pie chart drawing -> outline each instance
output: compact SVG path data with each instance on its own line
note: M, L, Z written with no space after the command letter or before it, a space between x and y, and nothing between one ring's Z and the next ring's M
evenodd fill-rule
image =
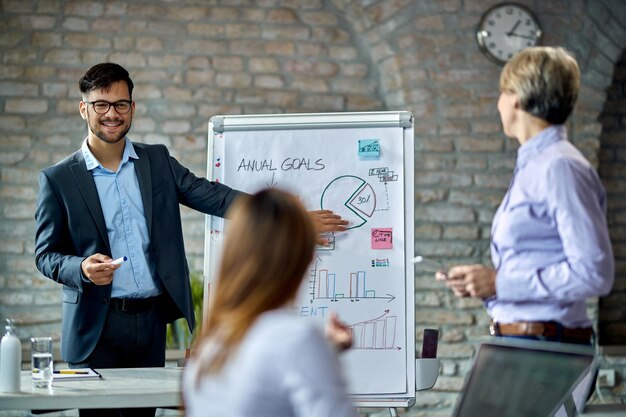
M330 182L323 191L320 204L322 209L330 210L339 215L344 219L349 221L348 229L362 227L373 214L376 207L376 196L371 185L364 180L358 177L350 175L347 175L336 178Z

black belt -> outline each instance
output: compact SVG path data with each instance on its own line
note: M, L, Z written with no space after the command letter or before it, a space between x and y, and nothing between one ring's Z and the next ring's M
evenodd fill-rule
M156 295L155 297L143 298L110 298L109 302L110 306L124 312L143 312L152 310L156 308L158 302L161 297Z

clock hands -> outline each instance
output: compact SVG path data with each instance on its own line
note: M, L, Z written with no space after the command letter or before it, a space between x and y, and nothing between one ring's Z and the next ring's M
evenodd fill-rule
M509 36L513 36L527 39L531 40L535 40L536 38L535 36L531 36L523 35L514 33L512 34L506 34Z
M537 36L532 36L515 33L517 28L521 22L521 20L517 20L517 21L508 33L507 31L506 34L509 37L513 36L531 40L535 40Z
M515 31L521 22L521 20L517 20L517 21L510 31L505 34L508 36L516 35L515 32Z

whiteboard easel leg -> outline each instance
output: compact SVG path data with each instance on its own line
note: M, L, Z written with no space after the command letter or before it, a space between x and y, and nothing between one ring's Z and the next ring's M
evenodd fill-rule
M390 407L389 410L390 417L399 417L397 410L395 407Z

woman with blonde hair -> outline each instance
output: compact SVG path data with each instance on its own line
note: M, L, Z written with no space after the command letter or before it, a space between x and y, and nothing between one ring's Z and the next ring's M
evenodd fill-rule
M581 153L568 141L565 123L573 111L579 92L580 74L577 61L561 47L533 47L520 51L503 68L500 79L500 94L497 106L505 135L519 141L516 166L507 192L493 219L491 235L491 252L494 268L479 264L454 266L445 274L437 273L437 279L445 281L458 297L476 297L482 299L492 320L490 331L494 336L586 345L594 344L592 322L586 311L586 299L610 293L614 278L614 264L606 217L606 193L597 173ZM590 374L574 390L572 396L579 412L593 391L595 376ZM556 415L566 415L562 406Z
M186 367L183 379L183 394L187 416L245 417L308 416L355 416L356 412L347 394L335 353L314 324L295 315L289 308L296 296L314 254L316 235L310 216L296 197L283 191L268 189L252 195L239 197L232 208L214 297L200 343ZM332 316L326 335L340 348L350 347L351 339L348 329Z
M522 50L507 63L501 73L498 109L505 135L517 139L519 145L515 170L508 190L493 219L491 249L493 268L482 265L462 265L451 268L447 275L438 274L437 278L445 281L458 297L481 297L493 321L490 332L496 336L534 339L586 345L592 344L592 321L586 314L586 299L608 294L614 281L614 264L606 217L606 194L597 172L577 149L568 141L565 123L573 110L579 93L580 73L575 59L564 49L557 47L535 47Z

